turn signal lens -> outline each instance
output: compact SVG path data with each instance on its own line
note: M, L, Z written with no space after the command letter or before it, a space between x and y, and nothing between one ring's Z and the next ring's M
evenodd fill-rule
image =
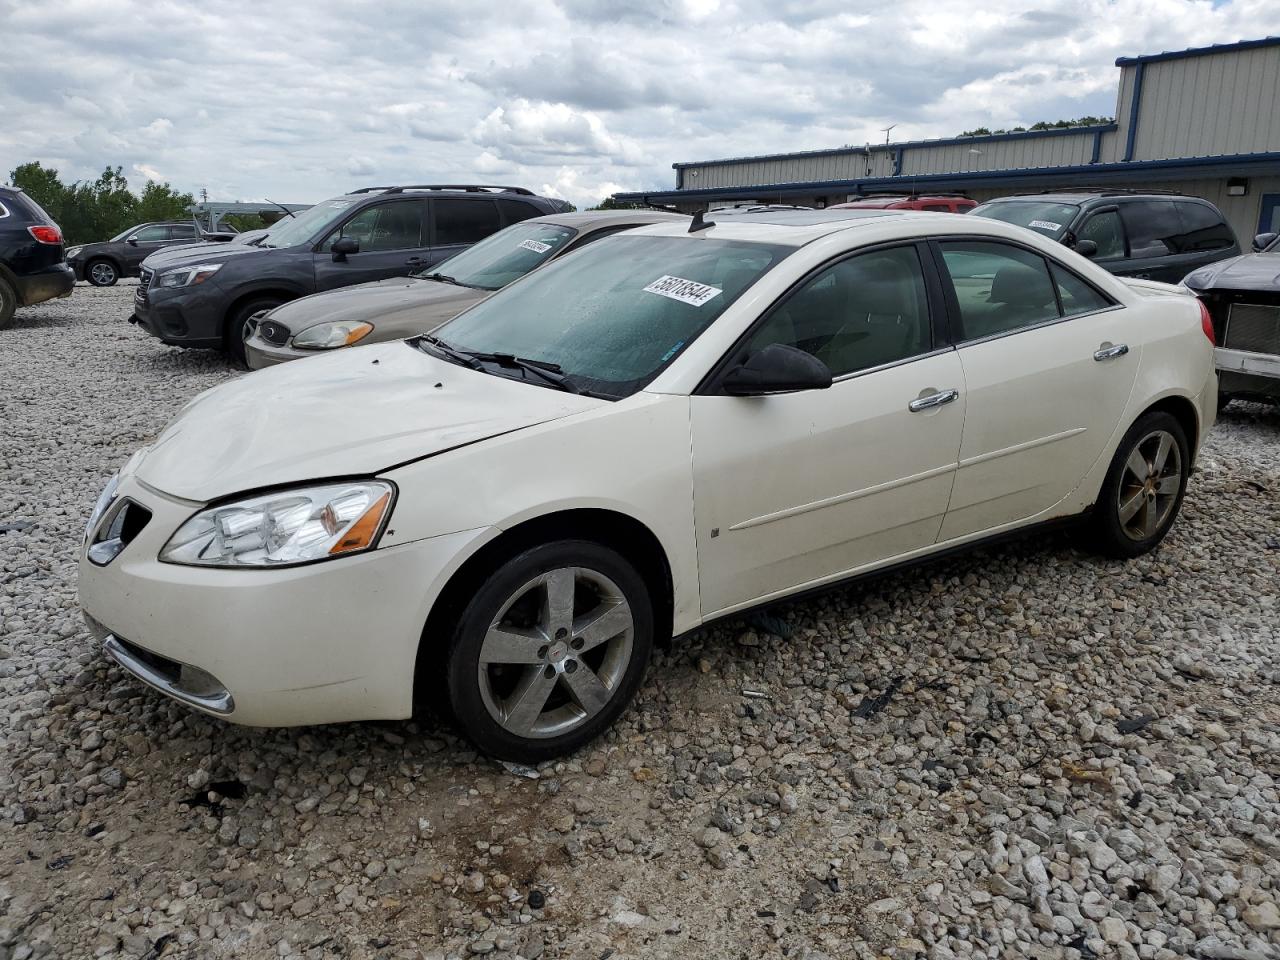
M385 492L346 532L329 551L331 556L364 549L371 545L379 530L391 495Z
M36 226L28 226L28 231L34 239L41 243L51 245L61 244L63 241L63 237L60 231L56 226L42 225Z
M1216 346L1216 338L1211 315L1204 301L1199 299L1198 303L1200 308L1202 323L1202 329L1211 344Z

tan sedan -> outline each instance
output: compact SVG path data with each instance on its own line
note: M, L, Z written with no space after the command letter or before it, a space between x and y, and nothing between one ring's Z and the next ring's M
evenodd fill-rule
M687 218L682 215L652 210L614 210L549 215L516 223L419 274L357 285L293 300L255 318L254 328L245 341L247 365L254 370L340 348L405 338L432 331L468 307L547 262L614 233L644 225Z

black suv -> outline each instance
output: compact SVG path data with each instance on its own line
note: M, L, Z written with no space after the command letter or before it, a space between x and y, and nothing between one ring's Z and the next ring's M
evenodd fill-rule
M252 331L252 316L304 295L355 284L418 273L512 223L567 209L565 201L540 197L523 188L474 185L417 185L364 188L319 204L273 225L265 236L249 244L229 244L214 251L205 247L186 256L167 254L154 270L144 265L134 301L134 321L163 342L180 346L224 349L243 362L245 336Z
M62 234L58 226L38 204L19 189L0 186L0 329L8 326L18 306L27 306L51 299L70 295L74 287L74 275L64 262Z
M94 286L112 286L123 276L139 276L141 262L152 253L175 246L195 243L210 239L191 221L145 223L131 227L109 240L70 247L67 251L67 260L74 270L77 279L86 280ZM230 239L231 234L219 234L217 239Z
M1241 255L1235 236L1218 209L1207 200L1183 195L1113 191L1081 191L998 198L974 208L969 215L987 217L1013 223L1042 233L1085 255L1113 274L1176 283L1193 270L1212 262Z

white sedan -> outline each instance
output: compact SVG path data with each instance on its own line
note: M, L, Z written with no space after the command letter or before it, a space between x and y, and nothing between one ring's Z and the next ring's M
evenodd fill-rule
M426 337L368 346L252 374L204 393L109 482L90 519L80 567L80 601L110 656L146 683L195 708L248 725L289 725L410 716L417 704L444 708L483 750L532 763L573 749L608 727L636 692L653 644L727 615L1051 521L1080 518L1102 552L1132 558L1157 546L1175 521L1197 450L1216 413L1212 329L1198 300L1168 285L1119 279L1050 240L998 221L910 211L774 211L648 227L600 241L512 284Z

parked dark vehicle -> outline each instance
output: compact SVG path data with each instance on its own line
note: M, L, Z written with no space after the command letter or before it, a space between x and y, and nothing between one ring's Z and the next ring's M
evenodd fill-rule
M253 244L228 244L215 249L203 247L183 257L167 258L154 270L144 268L135 296L133 321L165 343L186 347L224 349L243 363L247 322L253 315L310 293L420 272L510 224L565 209L565 201L537 196L523 188L474 185L416 185L366 188L321 203L275 224Z
M1214 204L1199 198L1169 194L1150 194L1113 191L1051 193L994 199L975 208L970 215L993 218L1023 226L1050 237L1088 257L1113 274L1176 283L1194 269L1241 254L1233 231Z
M1191 273L1182 282L1205 301L1210 313L1218 346L1214 354L1219 377L1219 408L1226 407L1234 398L1280 403L1280 235L1272 232L1257 235L1253 244L1254 253L1219 262Z
M152 253L175 246L193 244L209 240L227 241L234 235L234 231L221 231L212 235L204 233L193 220L139 224L124 231L109 240L70 247L66 252L66 257L78 280L86 280L94 286L112 286L122 277L139 276L141 262Z
M71 270L64 262L62 233L59 227L37 203L19 189L0 186L0 329L8 326L18 306L27 306L71 294L75 280Z

